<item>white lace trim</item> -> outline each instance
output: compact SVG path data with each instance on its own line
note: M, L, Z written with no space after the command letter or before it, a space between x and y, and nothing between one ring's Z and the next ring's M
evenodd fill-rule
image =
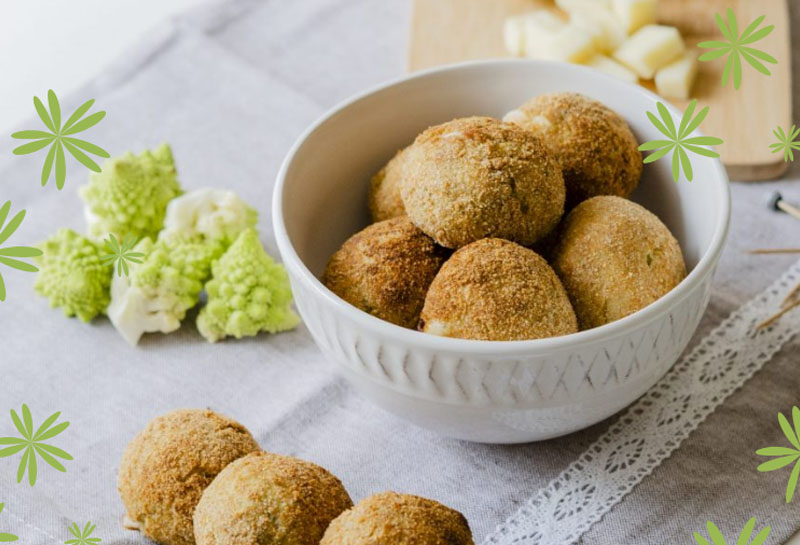
M628 409L612 427L546 487L533 496L513 515L484 540L484 544L569 545L576 541L678 447L685 438L732 393L740 387L774 355L800 328L800 306L769 327L757 331L757 325L777 310L787 294L800 280L800 260L768 289L739 308L704 338L688 355L684 357L648 392Z

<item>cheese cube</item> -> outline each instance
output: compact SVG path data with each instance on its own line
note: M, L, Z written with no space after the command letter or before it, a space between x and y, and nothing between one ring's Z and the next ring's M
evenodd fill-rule
M644 26L656 23L656 12L658 0L613 0L613 9L626 30L629 34Z
M586 65L590 67L630 83L637 83L638 79L637 75L624 66L607 56L606 55L598 54L593 57Z
M583 29L593 36L597 50L604 53L609 53L615 50L627 38L627 34L624 28L611 11L599 6L572 13L570 17L570 22L578 27Z
M655 84L658 93L667 98L688 99L698 71L698 64L694 52L687 52L682 58L660 69L655 75Z
M509 29L511 35L505 37L507 50L511 44L516 47L520 47L519 54L534 57L541 57L544 53L542 49L544 43L554 34L564 26L564 22L552 12L544 10L538 10L509 18L515 21L510 24L517 28ZM518 28L521 34L518 38L514 34ZM517 38L519 43L514 43Z
M548 10L538 10L520 15L507 17L504 24L503 36L506 49L509 53L515 55L541 56L545 53L540 49L546 40L566 24L558 16ZM531 44L526 46L526 36L532 36Z
M590 59L595 52L594 41L591 35L574 25L570 24L551 34L534 33L526 32L525 38L526 56L544 59L576 63L581 63Z
M520 56L524 54L524 27L522 18L517 16L513 16L505 18L503 30L503 37L505 48L510 55Z
M554 13L546 10L540 10L521 15L526 35L530 33L535 33L547 35L551 35L560 30L565 26L565 22Z
M679 32L675 27L659 25L648 25L643 27L621 44L614 53L613 57L645 79L652 79L656 71L677 59L684 52L684 44Z

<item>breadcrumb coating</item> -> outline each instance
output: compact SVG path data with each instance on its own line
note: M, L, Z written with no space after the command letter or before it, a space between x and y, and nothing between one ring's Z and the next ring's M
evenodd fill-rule
M567 192L567 209L571 208L586 199L600 195L614 195L627 198L636 188L642 175L643 163L637 141L626 121L618 114L600 102L577 93L561 92L534 97L506 115L504 119L538 135L553 155L560 163Z
M339 479L323 468L307 461L261 451L249 454L229 464L206 489L194 513L194 528L196 543L200 545L317 545L331 521L354 504Z
M341 298L360 309L386 321L408 328L416 327L428 287L449 253L438 246L405 216L373 224L349 238L331 258L322 277L323 283Z
M537 136L512 124L486 117L471 117L454 120L425 130L407 150L404 160L404 182L401 186L401 193L407 214L417 226L441 245L450 248L457 248L486 237L499 237L528 245L543 237L555 227L564 212L565 188L559 165Z
M325 533L320 545L473 545L473 538L467 521L462 514L435 501L420 497L392 492L384 492L366 498L334 520Z
M657 300L678 285L687 274L680 246L668 229L654 214L634 202L615 196L600 196L584 201L569 213L559 230L561 236L553 254L553 266L566 288L582 329L597 327L629 315Z
M221 470L234 460L260 448L248 430L236 422L209 410L177 410L153 419L127 446L121 462L118 477L118 488L129 518L145 536L165 545L193 545L194 541L192 518L195 508L204 490Z
M458 250L443 266L430 286L421 315L419 329L425 332L450 337L487 340L525 340L564 335L577 332L577 321L564 288L554 272L544 259L533 251L506 240L492 238L477 241Z
M368 205L373 222L377 222L406 215L400 190L403 179L403 160L405 149L397 152L393 158L377 173L371 178L368 199Z

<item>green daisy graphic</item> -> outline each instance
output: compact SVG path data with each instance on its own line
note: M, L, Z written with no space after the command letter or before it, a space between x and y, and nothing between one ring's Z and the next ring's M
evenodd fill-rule
M792 501L800 475L800 409L796 405L792 410L792 423L781 413L777 414L780 427L792 447L768 447L757 450L756 455L772 457L774 458L759 465L757 469L760 473L778 470L794 463L795 464L790 475L785 494L786 504Z
M21 437L0 437L0 445L12 445L0 450L0 458L8 457L23 451L17 473L17 483L21 482L27 470L29 485L34 486L37 479L37 455L50 466L62 472L66 472L66 469L56 458L72 461L73 457L63 450L59 448L43 442L55 437L61 433L69 426L69 421L53 425L60 416L60 412L52 413L35 431L31 413L27 405L22 404L22 420L12 408L10 412L13 423Z
M696 130L708 114L709 106L704 107L696 116L692 117L697 104L697 100L693 100L686 109L677 128L671 115L663 103L658 102L657 107L661 120L648 110L647 115L652 124L669 139L654 140L646 142L639 146L640 151L655 151L644 159L645 164L651 163L663 157L672 150L672 176L675 182L679 180L681 167L687 180L691 182L693 178L693 171L689 157L688 152L707 157L715 158L719 157L719 153L700 146L717 145L724 143L722 139L710 136L702 136L688 137L692 132Z
M86 167L95 172L101 172L100 168L85 152L106 158L111 156L101 147L86 141L73 136L92 127L101 121L106 115L105 111L96 112L83 118L94 103L94 99L89 100L77 108L62 126L61 121L61 108L56 94L50 89L48 95L49 113L38 96L33 99L36 111L48 131L36 130L26 130L13 133L11 138L33 140L14 149L13 153L17 155L29 154L50 146L41 172L41 185L45 186L55 165L55 176L57 188L62 190L66 176L65 150Z
M698 57L700 61L712 61L728 54L723 71L722 82L724 87L732 74L734 88L739 89L742 78L742 59L759 72L768 76L772 74L762 62L777 64L777 60L765 52L750 46L767 36L774 30L774 24L758 29L759 25L764 21L765 16L757 17L739 36L737 20L732 9L727 8L727 23L719 13L715 14L717 25L727 41L706 41L699 43L698 47L711 50Z
M796 128L796 126L792 125L787 134L781 127L777 127L773 132L778 141L770 145L773 154L783 151L785 162L794 161L793 150L800 150L800 141L795 140L799 134L800 136L800 128Z
M728 55L722 74L722 86L727 85L729 77L733 74L733 88L737 90L742 83L742 58L748 64L766 76L770 76L770 71L761 61L773 64L778 64L777 60L771 55L751 46L758 41L764 39L775 29L775 25L770 25L760 29L758 27L764 20L764 15L749 24L740 36L738 23L732 9L728 8L727 14L728 18L727 24L719 13L714 14L720 31L727 41L715 41L701 42L696 46L712 50L700 55L700 60L707 62Z
M88 521L82 531L77 523L73 523L69 528L70 533L75 537L64 542L67 545L95 545L101 542L101 539L97 537L90 537L97 526Z
M771 528L768 525L756 534L755 538L751 539L756 523L756 518L751 518L747 523L740 533L735 545L762 545L770 533ZM703 536L696 532L693 535L697 545L728 545L724 537L718 527L713 522L708 521L706 526L710 541Z
M109 249L110 253L101 256L102 264L107 265L112 264L112 268L116 262L117 274L121 277L123 273L128 277L129 273L128 262L135 263L142 263L141 259L145 253L131 251L136 244L138 239L129 234L124 239L121 245L114 235L110 234L109 239L105 239L105 246Z
M0 265L4 265L17 270L28 272L37 272L38 268L28 263L16 258L25 258L41 256L43 252L37 248L22 246L10 246L8 247L0 247ZM18 212L6 225L5 223L11 208L11 201L6 201L0 209L0 246L19 228L26 214L25 209ZM6 289L4 280L2 274L0 274L0 302L5 301L6 295Z
M0 542L11 542L16 541L19 539L16 535L8 533L2 532L0 532ZM4 508L4 503L0 503L0 512L1 514Z

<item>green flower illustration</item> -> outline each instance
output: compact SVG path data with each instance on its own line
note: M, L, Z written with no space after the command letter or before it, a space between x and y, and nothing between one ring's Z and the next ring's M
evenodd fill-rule
M794 161L793 150L800 150L800 141L795 140L800 133L800 128L796 128L796 126L792 125L787 135L780 126L772 132L779 141L770 145L773 154L774 153L784 152L784 162Z
M10 542L17 541L18 537L15 535L8 533L0 532L0 542ZM4 503L0 503L0 512L1 514L4 508Z
M676 183L679 179L681 167L687 180L691 182L693 178L693 172L687 151L706 157L717 158L720 154L700 146L722 144L723 140L717 137L705 136L688 137L704 120L709 110L708 106L702 109L696 117L692 118L697 102L693 99L684 114L677 129L671 115L663 103L658 102L657 106L661 120L648 110L647 115L651 122L669 140L654 140L646 142L639 146L639 151L647 151L658 150L644 158L644 164L653 162L663 157L673 150L672 167L672 177Z
M55 458L57 457L71 461L73 457L61 449L42 442L60 434L69 426L69 422L63 422L53 426L61 412L56 412L46 419L35 431L31 414L27 405L22 404L22 421L13 409L10 411L12 420L22 437L0 437L0 445L12 445L0 450L0 458L11 456L24 450L17 472L17 483L21 482L27 468L30 487L36 483L37 475L37 454L50 466L62 472L66 471L65 467Z
M41 184L45 187L55 163L56 187L62 190L66 176L65 149L77 160L92 171L101 172L100 168L84 151L105 158L110 157L109 153L96 145L72 136L90 128L100 122L105 116L105 111L99 111L81 119L94 103L94 99L89 100L76 109L63 125L61 125L61 109L54 91L48 90L49 114L39 97L33 97L34 105L41 120L50 132L38 130L26 130L13 133L12 138L33 140L14 149L13 153L17 155L30 154L50 146L41 174Z
M751 518L742 530L736 542L736 545L762 545L770 533L771 528L767 526L764 528L750 541L756 522L756 518ZM708 520L707 525L708 534L711 542L697 532L693 534L697 545L727 545L726 541L718 527L712 522Z
M0 264L19 270L27 272L37 272L38 268L26 262L13 258L24 258L41 256L42 252L40 249L23 246L12 246L10 247L0 248ZM26 212L24 209L19 212L3 227L8 216L11 206L11 201L6 201L0 209L0 246L16 231L24 219ZM6 287L1 273L0 275L0 302L5 301L6 295Z
M127 277L129 273L128 261L135 263L142 263L141 259L145 253L130 251L136 244L137 238L129 234L124 239L121 245L113 234L110 234L110 239L105 239L105 244L111 253L101 256L103 266L116 263L118 276L122 277L123 271Z
M90 537L97 525L92 525L91 522L87 522L85 527L81 530L77 523L73 523L69 528L70 533L76 538L65 541L64 543L68 545L94 545L102 541L101 539L96 537Z
M739 36L737 20L731 8L727 8L727 24L720 14L715 14L717 25L727 41L706 41L699 43L698 47L711 50L698 57L700 61L711 61L728 54L723 71L722 83L725 87L732 72L734 89L739 89L741 83L742 73L741 59L743 59L759 72L765 75L771 74L761 61L773 64L778 62L775 58L764 52L749 46L764 38L772 32L774 25L770 25L760 29L756 30L766 16L762 16L754 20Z
M800 474L800 425L800 409L796 405L792 410L793 427L782 413L777 414L781 429L793 448L787 447L768 447L757 450L756 455L773 457L773 459L759 465L757 469L760 472L774 471L795 463L794 467L790 475L785 494L786 504L791 501L795 492Z

